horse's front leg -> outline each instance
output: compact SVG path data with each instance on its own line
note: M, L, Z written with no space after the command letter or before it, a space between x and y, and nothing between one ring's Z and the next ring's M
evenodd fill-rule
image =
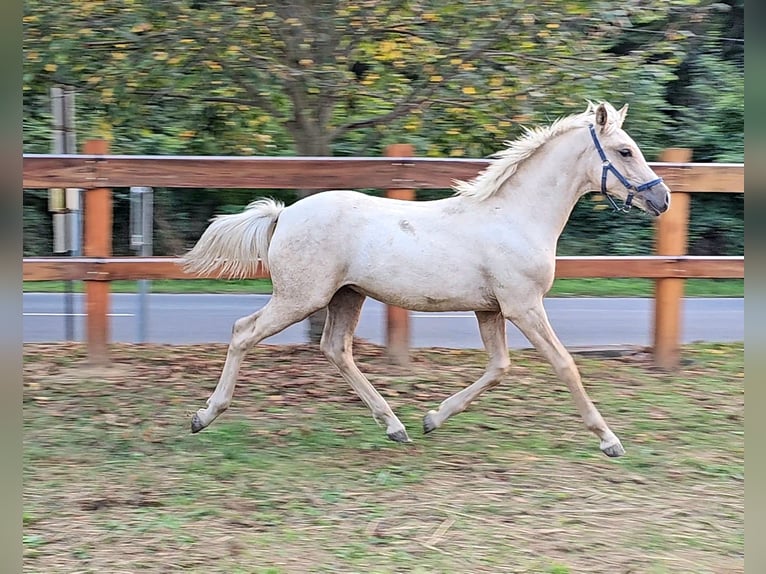
M572 357L557 337L550 324L541 299L537 304L528 309L520 311L509 311L506 316L516 325L534 346L550 363L558 376L567 386L574 400L576 406L587 428L601 439L600 448L608 457L618 457L624 454L624 449L619 439L609 428L589 397L582 384L580 374Z

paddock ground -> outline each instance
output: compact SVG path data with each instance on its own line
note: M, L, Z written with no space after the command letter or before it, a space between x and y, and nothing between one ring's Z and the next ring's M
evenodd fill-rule
M24 569L31 573L82 573L175 572L272 574L321 572L364 573L732 573L744 571L744 345L690 345L683 350L684 366L675 374L655 370L644 352L611 359L577 356L586 388L628 452L620 459L608 459L599 452L597 439L584 429L566 390L534 352L513 352L514 367L505 382L431 435L421 435L421 415L480 375L485 359L482 351L416 350L409 370L388 366L381 348L358 342L357 361L407 426L414 443L402 445L389 442L359 400L314 347L257 347L245 361L232 407L204 432L189 434L189 419L213 389L223 363L225 346L114 345L109 368L88 368L82 344L24 345Z

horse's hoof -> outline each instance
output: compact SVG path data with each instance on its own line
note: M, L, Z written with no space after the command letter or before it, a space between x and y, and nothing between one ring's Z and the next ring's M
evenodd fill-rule
M406 430L403 429L398 431L390 433L387 433L388 438L393 441L403 443L407 443L411 442L411 441L407 434Z
M439 428L434 419L436 414L435 411L430 411L424 416L423 423L423 431L425 435Z
M197 433L206 427L203 425L197 413L195 413L192 418L191 423L191 433Z
M619 440L611 445L605 446L601 446L601 451L609 457L614 458L619 457L625 454L625 451Z

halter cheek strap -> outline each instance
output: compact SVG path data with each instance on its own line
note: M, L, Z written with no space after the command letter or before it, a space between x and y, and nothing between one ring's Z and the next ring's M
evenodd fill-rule
M660 177L637 186L633 185L607 158L598 138L593 124L589 124L589 130L597 151L602 162L601 189L601 193L607 198L615 211L627 212L632 206L632 202L635 194L640 193L657 185L664 180ZM624 187L629 190L628 195L623 206L618 206L614 199L607 192L606 182L609 172L613 173Z

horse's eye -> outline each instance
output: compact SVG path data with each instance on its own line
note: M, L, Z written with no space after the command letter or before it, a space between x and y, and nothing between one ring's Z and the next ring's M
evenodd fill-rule
M618 151L622 157L631 157L632 155L631 149L625 148Z

